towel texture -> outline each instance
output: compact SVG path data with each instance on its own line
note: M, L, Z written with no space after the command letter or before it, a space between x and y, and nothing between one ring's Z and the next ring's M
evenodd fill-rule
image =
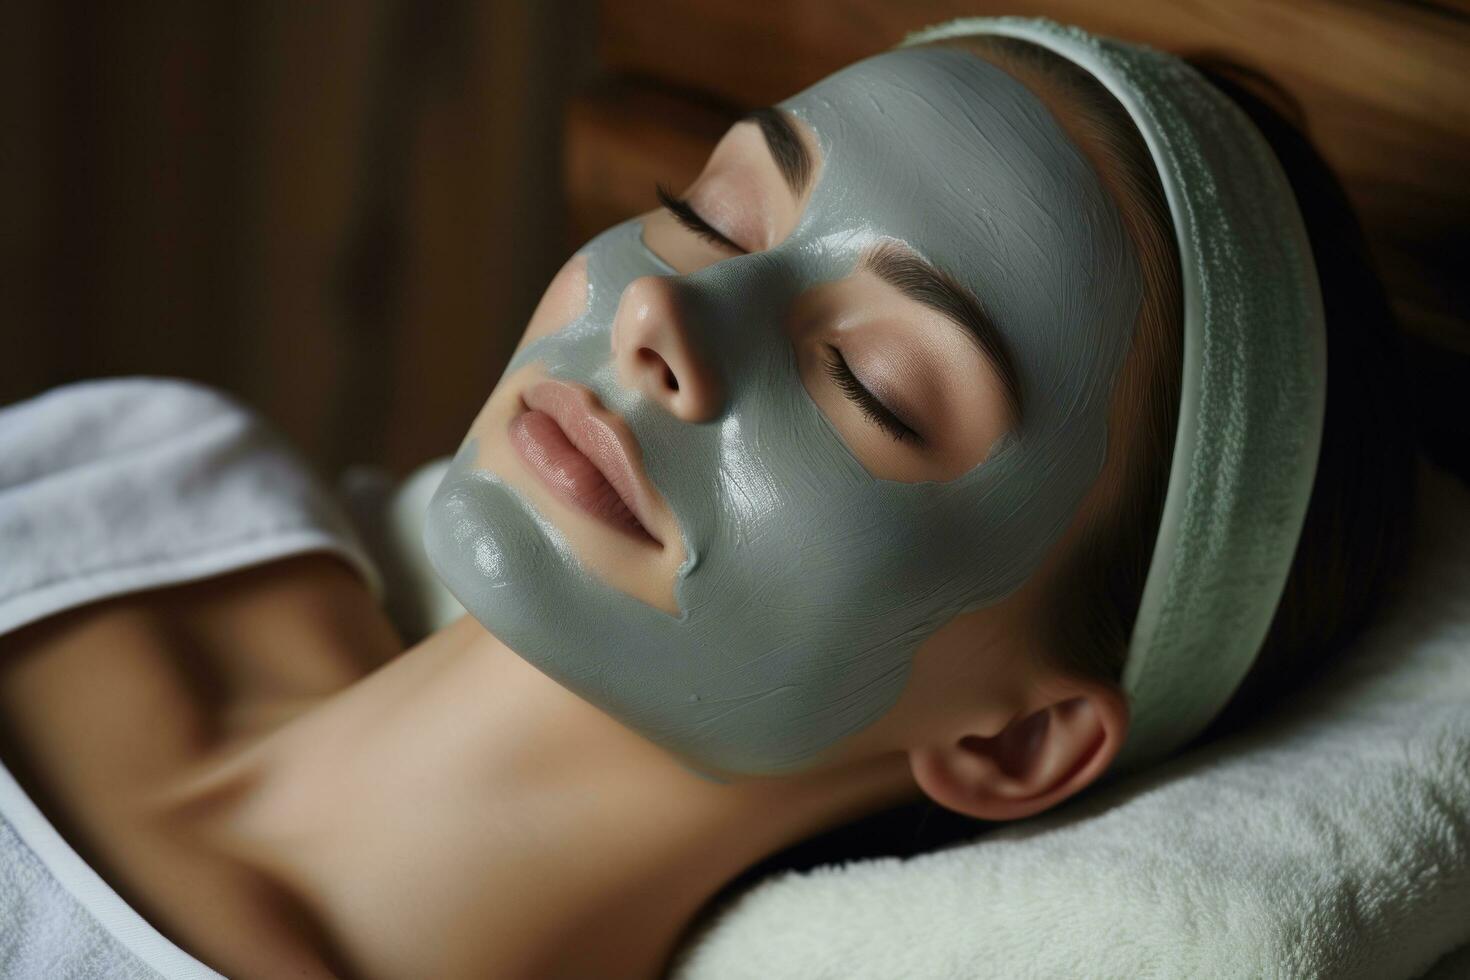
M992 829L972 842L906 860L869 860L770 877L736 898L684 945L676 980L1046 977L1332 977L1450 979L1470 965L1470 537L1470 491L1426 464L1420 481L1421 519L1410 570L1375 627L1306 696L1253 731L1200 749L1031 821ZM281 550L273 541L318 542L377 574L341 523L332 500L255 419L213 392L171 382L129 381L70 387L0 413L0 582L10 623L56 601L26 601L78 578L72 600L141 582L157 583ZM61 840L0 768L0 977L212 976L130 910ZM420 560L422 506L441 460L358 513L376 527L395 581L414 582L415 621L433 629L461 613ZM78 488L89 485L94 508L122 486L144 491L152 479L163 497L133 503L128 531L83 549L77 532L101 531ZM22 521L20 514L45 514L43 490L53 480L72 522ZM135 565L139 576L105 577Z
M969 843L912 858L866 860L771 876L733 900L685 943L673 980L888 980L892 978L1183 977L1460 978L1470 969L1470 490L1425 462L1420 477L1420 517L1411 566L1374 626L1310 691L1256 729L1201 748L1030 821L993 828ZM423 508L446 461L437 461L407 481L393 500L388 564L426 570L419 541ZM463 613L444 592L422 616L433 627ZM417 595L443 588L420 582Z
M339 505L264 421L215 390L172 379L126 378L68 384L0 412L0 634L58 611L112 595L191 580L302 551L325 550L340 554L380 593L382 584Z
M1424 465L1421 519L1411 570L1375 627L1309 692L1255 730L1209 745L1031 821L996 828L970 843L904 860L872 860L771 877L739 897L689 946L677 980L816 978L1155 977L1412 978L1470 939L1470 494L1450 476Z

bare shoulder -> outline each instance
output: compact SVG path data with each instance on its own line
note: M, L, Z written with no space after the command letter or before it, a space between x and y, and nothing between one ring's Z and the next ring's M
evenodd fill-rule
M365 583L342 559L321 553L299 556L160 592L150 598L152 614L173 623L190 647L216 670L222 693L234 701L320 696L349 685L404 651L403 642Z
M5 759L35 755L48 780L72 775L61 770L96 765L98 772L75 777L133 784L190 762L222 741L263 725L293 704L327 695L352 683L402 651L402 642L360 578L337 557L310 553L205 580L118 597L59 614L0 638L0 748L10 750Z
M337 557L318 554L290 558L206 580L111 599L59 614L0 638L0 757L67 841L138 911L185 948L244 975L327 975L308 919L279 886L196 840L188 815L156 804L182 771L231 743L264 735L308 706L355 682L403 650L397 634L358 575Z

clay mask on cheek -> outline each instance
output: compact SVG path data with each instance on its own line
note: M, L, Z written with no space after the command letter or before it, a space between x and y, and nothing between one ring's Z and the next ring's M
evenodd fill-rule
M683 614L676 618L623 594L584 570L565 537L514 489L476 466L473 441L462 448L431 504L425 546L445 584L492 633L552 678L705 773L773 774L807 768L836 743L880 718L898 700L918 646L955 615L1000 601L1024 582L1068 524L1103 463L1112 384L1128 348L1142 293L1138 263L1116 207L1089 163L1035 95L1011 76L968 52L908 47L857 62L779 105L809 125L819 141L823 167L799 226L778 246L679 275L645 246L637 219L610 229L584 245L591 293L585 315L522 349L506 372L539 362L550 375L587 386L626 420L642 448L645 468L679 520L687 556L674 591ZM804 290L852 274L862 250L885 236L901 240L968 286L999 326L1016 364L1027 417L978 467L947 483L902 483L874 478L860 464L802 385L785 323L793 302ZM609 333L624 287L644 275L676 276L688 328L728 393L721 416L704 424L683 423L615 377Z

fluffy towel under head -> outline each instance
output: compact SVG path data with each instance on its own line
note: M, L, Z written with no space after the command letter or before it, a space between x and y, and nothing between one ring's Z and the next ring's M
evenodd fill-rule
M1415 977L1470 939L1470 493L1453 478L1426 465L1421 474L1421 525L1410 572L1377 625L1307 694L1257 729L1202 748L1039 818L996 828L972 843L908 859L870 860L769 878L739 898L689 948L676 980L1046 977L1323 977L1377 980ZM1465 976L1453 965L1470 966L1469 947L1439 968L1437 976Z
M907 859L866 860L773 876L740 895L685 944L673 980L859 980L1058 977L1324 977L1372 980L1419 977L1436 962L1433 980L1470 977L1470 490L1425 462L1420 472L1420 524L1410 569L1372 628L1307 694L1255 729L1207 746L1028 821L996 827L969 843ZM419 544L423 509L447 460L429 464L403 485L381 517L393 552L380 555L413 590L427 628L441 625L463 612L432 576Z

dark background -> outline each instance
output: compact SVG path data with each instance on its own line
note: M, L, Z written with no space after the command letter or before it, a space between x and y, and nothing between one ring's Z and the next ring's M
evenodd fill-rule
M399 471L453 449L495 380L521 327L569 248L560 170L564 93L586 67L589 24L566 3L368 2L162 2L74 4L12 0L0 12L0 89L5 92L3 337L0 404L79 378L136 373L190 377L230 390L274 420L317 465L332 472L349 462L376 462Z
M794 0L778 5L736 0L333 0L313 3L153 0L114 5L13 0L0 6L0 325L0 405L75 379L126 374L183 375L228 389L272 419L324 474L350 463L377 463L398 474L454 448L493 384L545 285L568 254L598 230L652 206L655 179L681 190L738 111L785 98L840 66L893 45L907 30L966 13L1040 14L1191 55L1227 58L1272 79L1348 187L1402 318L1420 428L1433 456L1470 474L1470 265L1470 4L1390 2L1013 2Z

